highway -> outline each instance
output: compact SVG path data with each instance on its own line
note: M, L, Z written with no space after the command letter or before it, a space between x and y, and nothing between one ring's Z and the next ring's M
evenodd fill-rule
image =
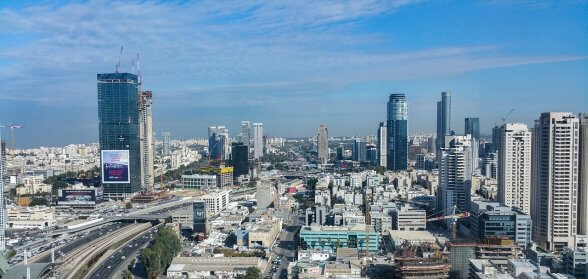
M115 276L115 272L119 269L120 265L124 263L127 259L135 254L140 249L147 245L155 236L155 230L157 227L152 228L139 235L128 243L126 243L114 252L106 261L102 262L99 266L95 268L88 278L93 279L111 278Z
M86 244L106 234L120 229L130 224L127 223L111 223L113 224L106 225L102 227L89 232L84 236L71 242L62 245L55 248L55 261L58 262L63 256L77 248ZM47 263L51 263L51 251L49 250L44 253L44 255L38 258L31 258L31 262Z

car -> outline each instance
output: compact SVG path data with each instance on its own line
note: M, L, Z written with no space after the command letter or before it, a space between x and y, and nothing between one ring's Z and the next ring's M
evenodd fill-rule
M112 267L110 266L106 267L109 269Z

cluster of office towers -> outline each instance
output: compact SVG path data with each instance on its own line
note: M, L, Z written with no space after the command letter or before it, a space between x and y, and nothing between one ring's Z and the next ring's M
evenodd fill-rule
M532 216L534 240L541 246L549 250L558 250L564 247L574 248L577 235L588 235L588 113L575 114L567 112L547 112L540 115L532 129L521 123L503 123L494 127L493 131L490 157L495 160L496 174L498 185L497 201ZM457 135L451 128L451 92L441 92L441 99L437 104L437 132L434 152L436 156L438 174L437 203L439 210L448 210L454 207L462 211L470 211L472 177L480 172L479 165L480 129L479 118L469 117L465 119L464 135ZM388 104L388 120L380 124L377 135L379 164L390 170L407 170L407 102L404 94L391 94Z
M208 148L211 160L229 160L231 157L231 147L229 133L228 129L224 126L212 126L208 128L208 136L209 144ZM237 144L246 146L248 150L253 150L253 158L258 159L262 157L264 153L265 141L263 134L263 123L253 123L253 141L251 141L250 126L250 121L241 121L241 131L233 145Z

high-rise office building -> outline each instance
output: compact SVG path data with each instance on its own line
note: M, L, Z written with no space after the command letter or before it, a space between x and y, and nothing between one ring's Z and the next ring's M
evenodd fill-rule
M261 123L254 123L254 158L257 159L261 158L264 154L264 150L263 131L263 124Z
M465 120L465 125L464 134L469 134L473 136L471 137L479 141L480 137L480 129L479 118L475 117L466 117Z
M5 207L4 196L4 175L6 166L5 155L5 142L2 138L2 133L0 128L0 141L2 144L2 148L3 152L0 155L2 157L0 160L0 173L3 177L0 177L0 253L5 251L6 245L5 247L6 241L5 237L6 219Z
M437 147L438 152L445 144L445 136L451 135L451 92L447 91L446 92L442 92L442 96L441 101L437 102Z
M251 136L250 135L250 122L248 121L242 121L241 124L241 142L249 148L251 148L250 143Z
M153 134L152 111L152 91L141 92L139 106L140 120L141 162L142 189L148 191L152 190L154 183L154 147Z
M492 144L490 150L491 153L498 153L498 149L500 145L501 147L500 139L501 141L500 130L500 126L497 125L493 127L492 132Z
M578 208L578 234L583 235L588 235L588 113L581 113L579 116L580 125L579 140L579 171Z
M211 160L217 160L215 161L225 160L229 159L229 149L230 151L229 142L228 129L224 126L212 126L208 128L208 134L209 140L208 147L210 155Z
M163 154L164 156L168 156L171 155L171 133L169 132L164 132L162 133L163 139Z
M319 164L327 164L329 159L328 135L328 130L326 126L322 124L319 126L317 138L318 156L318 160Z
M387 154L388 150L387 146L388 142L387 137L388 137L387 126L385 122L380 122L377 133L377 147L378 165L382 167L387 168Z
M2 139L0 139L0 164L1 164L5 167L0 170L0 179L4 180L8 178L7 176L7 172L6 163L7 155L6 151L7 151L6 145L6 141Z
M97 75L98 110L99 124L99 140L100 150L129 150L129 179L130 183L104 183L103 188L104 196L110 198L123 198L141 190L142 181L141 176L141 155L140 140L138 79L137 75L126 73L106 73Z
M501 138L498 155L498 201L508 206L517 208L526 214L530 214L531 186L531 144L532 140L531 133L525 124L516 123L518 124L506 124L501 127L500 132Z
M531 213L533 221L533 232L534 240L542 247L550 251L561 250L566 247L574 248L574 240L577 230L579 146L579 119L571 113L553 112L543 113L535 123L532 138L532 194Z
M196 234L201 234L205 237L207 233L207 215L206 202L203 200L197 200L192 203L193 214L193 233Z
M481 169L484 176L496 179L498 178L498 154L496 153L488 153L484 159L484 164L482 168Z
M404 94L390 94L387 111L387 124L388 136L387 140L388 142L387 146L388 150L387 155L387 168L391 170L406 170L408 165L408 103Z
M343 145L341 145L336 148L336 160L339 161L344 160L344 155L345 149Z
M469 211L470 207L471 191L471 179L473 171L472 152L472 138L467 134L466 136L453 136L447 138L447 145L440 150L438 174L439 178L439 184L437 192L438 206L439 211L444 210L456 205L459 210L464 211Z
M233 169L233 176L236 178L242 175L247 175L249 172L249 153L247 145L240 143L232 143L232 148L231 150L232 154L231 158Z
M366 151L367 146L366 142L360 139L355 139L354 141L352 153L352 160L354 161L361 162L359 163L364 162L367 160L367 149Z

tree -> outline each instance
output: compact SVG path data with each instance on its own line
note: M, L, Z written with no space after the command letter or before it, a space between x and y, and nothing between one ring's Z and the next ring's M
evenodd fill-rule
M127 210L128 209L130 209L134 206L133 205L131 202L127 202L125 206Z
M171 263L173 259L181 250L181 245L179 239L171 227L165 227L159 229L151 245L143 250L141 253L141 259L146 268L149 279L156 278L161 275L167 266Z
M244 278L245 279L257 279L261 278L261 272L257 267L251 266L253 267L249 267L246 271L246 274Z
M43 206L47 206L48 202L48 200L44 197L34 197L29 205L30 206L36 206L38 205Z
M133 279L132 273L128 270L124 270L126 271L123 271L122 276L123 279Z
M235 233L230 233L227 237L224 242L224 245L227 247L233 247L233 245L237 244L237 235L236 237Z

